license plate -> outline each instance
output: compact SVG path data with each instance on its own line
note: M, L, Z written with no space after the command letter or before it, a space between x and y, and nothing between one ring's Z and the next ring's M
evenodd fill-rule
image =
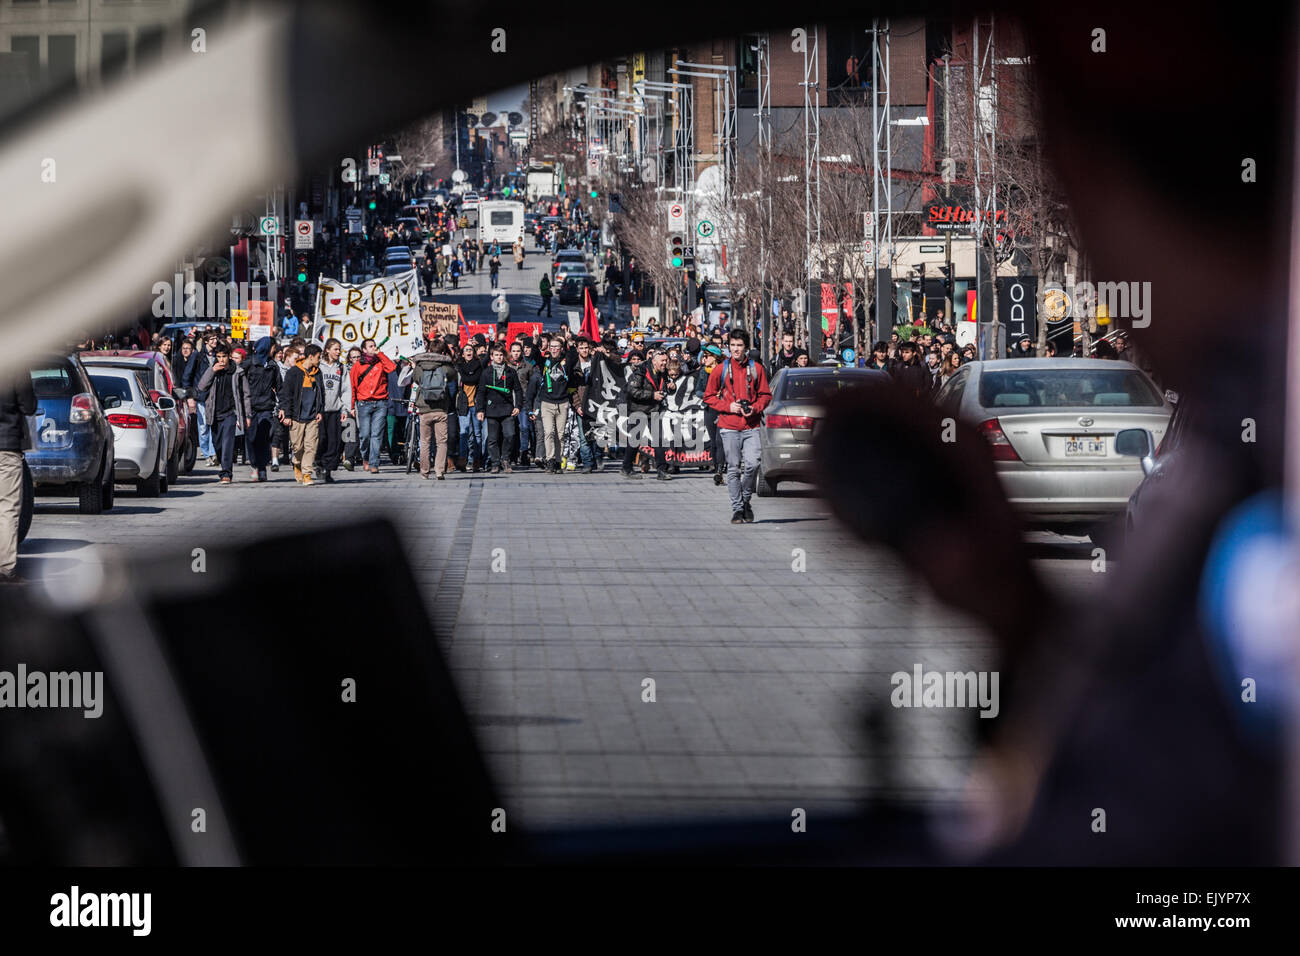
M1070 457L1104 457L1106 453L1105 442L1103 438L1097 437L1076 437L1072 436L1065 439L1065 456Z

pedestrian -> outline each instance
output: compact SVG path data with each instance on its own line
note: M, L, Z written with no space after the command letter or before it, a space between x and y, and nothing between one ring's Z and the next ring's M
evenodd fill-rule
M364 456L363 471L377 474L386 421L389 392L387 375L396 368L396 363L379 349L374 338L366 338L362 344L362 353L351 371L353 400L356 408L359 438Z
M755 487L761 452L758 428L761 422L763 411L772 399L764 366L748 358L749 336L744 329L736 328L729 333L730 358L719 365L710 375L704 398L704 403L719 412L718 427L727 463L727 483L732 509L732 524L751 523L755 520L751 500Z
M321 346L312 343L306 347L304 355L289 371L279 396L279 416L289 427L295 480L306 487L314 484L313 473L318 444L318 433L323 404L316 381L322 354Z
M704 404L704 420L707 436L707 447L712 465L714 484L720 486L724 480L725 461L718 433L718 411L710 405ZM708 380L713 370L723 358L724 354L720 348L711 344L702 349L700 366L696 373L697 377L695 390L697 394L703 396L707 390Z
M476 346L468 342L461 350L461 359L456 364L458 387L456 406L459 435L458 446L459 470L476 473L481 470L483 451L482 437L483 429L475 414L475 403L478 384L484 362L476 355Z
M557 336L550 338L547 353L538 369L538 376L531 387L533 393L525 398L535 420L540 417L544 443L544 467L550 474L559 474L561 470L562 444L570 408L568 381L571 373L570 364L561 339Z
M533 420L529 412L528 396L532 394L533 381L538 375L536 367L525 353L525 343L518 338L509 347L509 362L518 380L521 394L525 397L525 404L516 416L517 424L517 439L510 450L508 456L511 463L525 469L529 467L533 442Z
M342 424L350 415L349 410L353 405L350 376L340 359L342 348L338 338L329 338L325 344L324 353L320 361L318 377L322 401L318 448L318 468L325 483L336 483L332 473L341 465L343 455Z
M924 397L930 393L932 382L930 371L919 361L917 344L909 340L901 343L899 347L900 360L892 370L895 382L917 398Z
M206 396L198 384L212 365L217 343L216 331L209 330L204 333L202 347L197 348L187 364L183 377L183 386L190 391L191 410L196 411L198 419L199 445L199 453L206 457L206 463L210 468L218 463L214 450L211 428L207 416Z
M351 472L360 459L357 421L354 395L345 409L349 414L345 417L341 416L341 438L343 445L342 466ZM361 356L361 350L354 346L348 350L344 367L344 372L348 379L350 390L352 379L351 372Z
M490 285L493 290L498 288L500 265L500 259L498 255L493 255L489 261Z
M505 362L506 352L500 343L494 343L489 350L490 363L483 371L478 384L475 402L476 418L486 424L488 469L494 473L514 471L508 460L502 463L502 448L509 445L515 434L516 418L524 404L516 373Z
M213 363L204 373L197 386L199 393L204 396L205 417L210 424L211 440L217 453L217 460L220 470L219 484L232 484L236 433L239 416L244 409L244 401L235 397L234 376L229 347L224 345L217 345L214 349Z
M667 373L668 355L663 350L656 350L649 361L636 370L629 380L627 390L628 399L629 443L624 452L621 471L624 478L640 478L632 469L640 446L644 443L652 446L656 467L656 478L660 480L672 480L667 470L666 449L662 441L662 428L660 416L669 388Z
M23 498L25 450L33 446L27 417L35 415L38 405L30 373L20 369L11 382L0 389L0 583L19 584L25 581L16 571Z
M436 338L430 342L426 351L415 356L411 359L414 371L410 403L410 413L419 415L419 460L421 477L428 480L431 473L430 463L431 453L433 457L432 473L435 480L445 480L449 446L448 418L454 411L458 389L455 363L445 342Z
M251 468L250 479L256 482L267 482L266 470L271 459L271 445L278 391L281 386L280 370L270 358L274 340L268 336L257 341L250 356L239 367L235 375L236 393L241 402L246 460Z
M552 285L548 275L543 275L539 284L539 290L541 297L541 304L538 309L536 314L540 315L544 308L548 318L552 317L551 305L552 293Z
M458 256L451 259L448 270L453 289L458 289L458 285L463 267L461 259Z
M517 241L513 247L513 257L518 270L523 270L525 256L524 247L522 241Z

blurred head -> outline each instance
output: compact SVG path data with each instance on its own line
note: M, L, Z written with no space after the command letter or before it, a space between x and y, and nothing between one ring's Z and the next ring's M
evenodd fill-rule
M378 350L376 342L373 338L368 338L362 341L362 354L368 357L374 356Z

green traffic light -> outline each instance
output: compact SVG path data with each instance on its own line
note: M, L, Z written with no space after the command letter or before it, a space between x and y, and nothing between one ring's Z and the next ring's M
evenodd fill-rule
M682 257L678 256L674 256L672 259L672 265L674 268L678 268L682 267L683 263Z
M300 283L305 283L307 280L307 276L305 272L299 272L297 275L297 281Z
M590 198L598 198L598 191L593 188L590 192Z
M369 210L373 210L377 208L377 204L374 200L370 201L368 206Z

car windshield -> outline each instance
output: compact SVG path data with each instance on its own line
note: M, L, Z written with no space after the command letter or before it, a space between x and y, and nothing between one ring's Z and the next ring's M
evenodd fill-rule
M1093 368L1069 369L1063 368L986 371L980 378L979 395L980 405L987 408L999 407L1162 406L1162 399L1143 374L1136 369L1116 368L1111 369Z
M78 377L72 363L67 361L45 365L31 370L31 378L35 395L38 399L45 398L69 398L78 392Z
M786 376L780 397L782 401L791 402L812 399L818 399L841 388L859 386L872 382L877 376L860 374L801 374Z
M131 403L135 401L128 377L124 375L91 374L90 378L96 394L101 401L110 397L118 397L122 403Z

